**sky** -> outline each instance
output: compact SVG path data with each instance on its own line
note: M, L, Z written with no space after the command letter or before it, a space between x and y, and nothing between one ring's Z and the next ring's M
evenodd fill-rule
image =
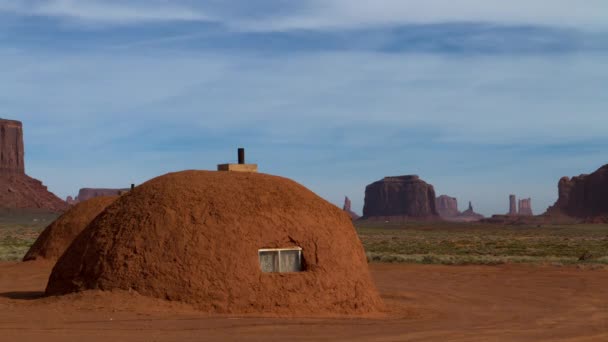
M386 176L416 174L434 186L436 193L457 197L462 211L471 200L476 210L485 215L507 213L509 194L531 199L535 213L541 213L557 199L558 178L592 172L608 162L608 2L604 0L387 0L365 1L339 0L170 0L0 0L0 117L23 121L26 147L26 173L43 181L57 196L75 195L80 187L126 187L175 170L216 168L216 164L236 161L236 147L246 147L248 161L259 163L260 171L292 178L340 207L346 194L359 214L363 208L365 186Z

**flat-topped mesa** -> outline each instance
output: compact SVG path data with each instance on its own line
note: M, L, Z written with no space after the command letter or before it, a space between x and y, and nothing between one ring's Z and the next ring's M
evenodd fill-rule
M391 176L385 177L384 176L383 181L388 182L395 182L400 183L404 181L419 181L420 177L417 175L403 175L401 176Z
M608 222L608 165L605 165L591 174L583 174L572 178L566 177L561 178L558 184L559 197L555 204L547 210L547 214L552 215L556 215L563 214L575 218L580 218L588 220L594 220L598 218L605 218Z
M436 198L436 207L438 214L443 218L457 217L460 213L458 209L458 203L456 198L445 195L442 195Z
M81 188L75 199L70 196L65 200L70 204L74 204L86 201L93 198L105 196L115 196L123 194L129 191L129 188L121 188L123 189L118 188L114 189L115 188Z
M111 188L81 188L77 197L78 201L82 202L96 197L109 196L113 196L120 195L129 191L129 188L120 188L122 189L116 188L117 189Z
M435 197L435 192L433 186L423 181L416 175L405 175L407 176L386 177L367 186L365 193L365 202L363 212L363 218L377 218L394 216L404 218L427 219L435 219L439 218L436 208Z
M532 210L531 203L531 198L526 198L528 199L522 199L518 201L518 215L521 216L532 216L534 215Z
M20 121L12 120L0 119L0 174L25 174L24 159L24 148L22 123Z

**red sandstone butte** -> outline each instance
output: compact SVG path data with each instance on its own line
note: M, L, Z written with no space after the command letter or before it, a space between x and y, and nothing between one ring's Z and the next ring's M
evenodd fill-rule
M468 209L463 212L459 215L458 216L459 220L468 222L477 221L484 219L484 216L475 212L473 208L473 206L471 202L469 202L469 206Z
M0 174L5 174L12 173L23 174L25 173L24 162L24 149L22 123L18 121L0 119Z
M78 195L74 198L68 196L66 200L69 204L75 204L89 200L96 197L109 196L115 196L120 195L129 191L131 189L125 188L120 189L118 188L114 189L110 188L80 188Z
M43 185L41 181L31 178L25 174L23 132L21 121L0 119L0 208L19 209L44 209L54 211L62 211L67 209L67 203L48 191L47 187Z
M559 197L556 203L548 209L547 215L554 216L565 215L570 217L584 219L593 223L603 221L608 217L608 165L604 165L592 174L584 174L573 178L565 177L561 178L558 184Z
M518 215L521 216L532 216L534 215L532 210L531 203L531 198L526 198L528 199L522 199L518 201Z
M457 217L460 213L458 209L458 205L457 198L451 197L446 195L442 195L436 198L436 207L438 214L443 218Z
M352 204L350 199L346 196L345 195L345 199L343 207L343 211L344 211L350 216L352 220L356 220L361 217L353 211L352 210Z
M383 219L391 217L397 219L409 220L410 219L439 219L435 202L436 197L433 186L423 181L416 175L407 175L405 176L387 177L371 184L366 187L363 214L363 219Z

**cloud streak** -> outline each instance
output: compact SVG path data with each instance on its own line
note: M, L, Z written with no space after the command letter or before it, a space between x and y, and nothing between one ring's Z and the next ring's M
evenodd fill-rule
M0 14L2 11L20 15L59 18L85 23L100 24L132 24L150 22L193 21L208 21L212 20L202 10L161 1L126 1L76 0L45 0L39 1L26 0L19 2L1 0L0 5Z
M20 14L53 17L88 22L110 24L174 21L213 21L235 30L248 31L336 30L345 30L420 24L481 22L502 25L539 25L594 30L604 30L608 28L608 3L603 0L515 0L508 1L496 0L387 0L365 1L339 0L307 0L296 3L277 0L261 0L253 4L247 1L196 1L184 0L172 1L150 0L146 1L136 0L119 1L111 0L24 0L18 4L10 0L0 0L0 11Z
M608 27L608 3L602 0L590 0L583 3L576 0L513 0L509 1L491 0L388 0L366 1L334 0L310 0L308 10L261 23L250 23L251 29L270 30L314 29L348 29L364 27L389 26L408 24L423 24L449 22L481 22L508 25L539 25L593 29L604 29Z
M511 192L534 197L537 211L551 204L556 195L555 184L559 176L576 174L596 168L605 162L607 115L608 102L603 94L608 76L605 54L567 55L548 59L544 56L447 56L368 52L307 52L288 56L230 55L219 53L144 51L133 49L116 55L106 51L79 52L68 56L58 53L30 54L13 50L0 54L0 71L4 81L0 86L0 114L25 121L29 172L44 179L51 189L62 195L73 194L79 186L122 186L173 170L193 168L209 169L233 156L234 143L247 146L264 171L297 179L338 205L343 194L349 194L357 205L362 205L363 186L386 175L417 173L436 185L437 191L472 201L482 213L502 212L503 197ZM281 155L295 155L304 167L293 168Z

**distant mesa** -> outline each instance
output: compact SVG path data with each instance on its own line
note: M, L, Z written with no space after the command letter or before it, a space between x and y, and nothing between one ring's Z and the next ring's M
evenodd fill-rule
M512 194L509 197L509 210L507 214L494 215L490 218L482 220L484 222L489 223L514 225L529 224L534 224L551 223L540 216L534 216L532 209L532 198L520 199L518 202L516 195Z
M468 209L461 213L458 217L459 220L464 221L478 221L484 219L484 216L475 212L473 208L472 202L469 202L469 206Z
M605 165L591 174L583 174L572 178L564 177L559 180L558 187L559 198L554 205L547 209L546 216L565 216L573 218L581 219L587 222L596 223L608 222L608 165Z
M531 198L526 198L528 199L520 199L518 203L518 212L519 216L534 216L531 205Z
M344 211L350 216L352 220L356 220L360 218L360 216L354 212L352 211L351 206L352 206L351 201L346 195L343 207L343 211Z
M445 195L442 195L436 198L436 204L437 210L442 219L447 221L468 222L478 221L484 218L484 216L475 212L470 201L468 209L461 213L458 209L458 203L456 198Z
M511 194L509 197L509 211L506 216L534 216L532 209L532 198L520 199L518 202L516 195Z
M435 192L433 186L420 179L417 175L404 175L406 176L386 177L367 186L365 192L365 200L363 212L363 219L412 220L429 220L441 219L436 209Z
M63 201L52 193L48 191L47 187L40 181L30 177L25 173L24 156L24 147L22 123L20 121L0 119L0 208L17 209L41 209L59 212L63 211L67 209L67 203Z
M79 190L78 194L74 199L72 196L68 196L66 200L67 204L73 205L78 203L83 202L96 197L109 196L115 196L120 195L129 191L129 188L124 188L120 189L118 188L114 189L110 188L83 188Z
M436 198L436 208L439 215L443 218L452 218L461 214L458 209L458 205L457 198L444 195L442 195Z

